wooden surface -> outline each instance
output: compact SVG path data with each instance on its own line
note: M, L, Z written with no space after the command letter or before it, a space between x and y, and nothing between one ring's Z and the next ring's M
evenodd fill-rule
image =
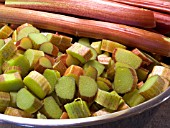
M170 99L169 99L156 107L146 111L138 115L121 120L115 122L111 122L104 124L97 125L85 127L79 127L82 128L170 128ZM22 128L20 127L15 125L5 124L0 124L0 128Z

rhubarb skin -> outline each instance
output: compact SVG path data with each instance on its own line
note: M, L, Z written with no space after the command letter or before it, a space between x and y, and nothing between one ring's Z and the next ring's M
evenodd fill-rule
M110 22L123 24L140 27L145 28L151 28L155 27L155 21L154 16L152 11L146 10L137 7L129 6L131 5L122 4L105 0L88 0L84 1L76 0L55 0L55 3L54 0L27 0L6 0L5 3L6 7L7 6L22 8L31 9L44 11L48 11L52 12L72 15L95 19Z
M115 41L123 44L127 46L134 47L150 52L159 54L165 56L170 57L170 39L162 35L157 33L151 32L145 30L132 27L124 25L105 22L99 21L89 20L77 18L56 14L31 10L14 8L3 6L5 5L0 5L1 10L0 15L0 22L11 23L24 24L25 22L29 22L33 24L33 25L37 27L42 28L49 30L52 30L69 34L77 36L93 38L100 39L107 39Z
M168 0L108 0L111 1L117 2L121 3L135 6L139 7L146 8L153 10L159 11L162 12L170 13L170 1Z

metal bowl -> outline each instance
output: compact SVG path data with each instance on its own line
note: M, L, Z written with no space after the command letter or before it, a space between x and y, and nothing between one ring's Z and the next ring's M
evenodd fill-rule
M167 100L170 96L170 89L169 87L166 91L155 97L137 106L133 107L132 108L120 111L105 115L101 116L92 117L75 119L37 119L27 118L17 117L1 114L0 115L0 122L7 123L12 123L16 125L22 126L33 127L44 127L42 126L51 127L57 127L61 128L66 127L84 126L88 126L98 124L102 124L107 122L111 122L126 118L127 117L139 114L158 105Z

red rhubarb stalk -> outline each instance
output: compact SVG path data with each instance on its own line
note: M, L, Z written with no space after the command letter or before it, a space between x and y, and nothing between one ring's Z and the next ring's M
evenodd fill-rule
M81 37L87 37L99 39L106 39L115 41L123 44L129 46L138 48L147 51L154 53L157 53L164 56L170 57L170 39L160 34L155 33L133 27L118 24L99 21L82 19L73 17L56 14L44 12L25 9L20 9L16 8L6 7L4 5L0 5L1 10L0 13L0 22L9 23L22 24L27 22L32 24L37 27L42 28L49 30L52 30L65 33L70 34Z
M170 13L170 1L168 0L108 0L110 1L117 2L121 3L135 6L144 8L148 8L149 9L158 11L163 12Z
M6 0L5 3L6 6L16 7L21 8L32 9L36 10L47 11L65 14L70 14L72 15L95 19L109 22L118 23L145 28L151 28L155 27L155 21L154 16L152 11L142 9L124 4L122 4L105 0L87 0L83 1L79 0Z

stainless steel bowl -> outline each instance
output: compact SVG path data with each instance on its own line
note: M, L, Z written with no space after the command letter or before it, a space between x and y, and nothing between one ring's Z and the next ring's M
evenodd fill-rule
M170 96L170 89L169 87L166 91L155 97L135 107L129 108L131 109L123 110L118 112L114 112L114 113L101 116L84 118L74 119L39 119L25 118L10 116L2 114L0 114L0 121L4 123L12 123L16 125L31 127L40 127L44 126L49 127L57 127L61 128L66 127L84 126L88 126L98 124L102 124L107 122L111 122L126 118L127 117L139 114L158 105L167 100Z

